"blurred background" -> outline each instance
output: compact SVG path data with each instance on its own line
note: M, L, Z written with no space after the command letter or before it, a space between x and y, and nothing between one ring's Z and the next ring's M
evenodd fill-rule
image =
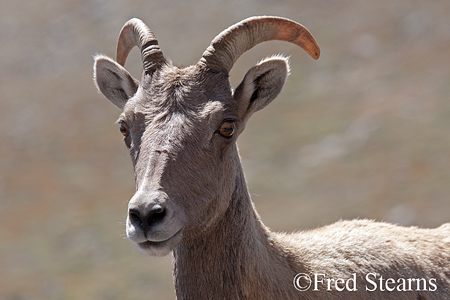
M87 0L0 1L0 300L54 299L175 299L171 271L171 257L155 258L144 256L125 236L126 204L134 192L133 171L127 151L115 122L120 112L97 92L92 81L92 56L101 53L114 57L117 36L122 25L131 17L140 17L155 32L165 55L181 66L195 63L215 36L230 25L252 15L276 15L288 17L305 25L315 36L322 49L322 57L316 62L299 48L284 42L269 42L259 45L240 58L231 73L231 80L235 87L250 67L269 54L283 53L291 56L291 75L282 93L269 107L253 116L239 142L243 162L253 199L265 223L273 229L287 231L310 229L342 219L367 218L407 225L434 227L450 219L450 1L390 0L369 1L287 0L201 0L197 1ZM138 79L142 68L138 50L133 50L126 66Z

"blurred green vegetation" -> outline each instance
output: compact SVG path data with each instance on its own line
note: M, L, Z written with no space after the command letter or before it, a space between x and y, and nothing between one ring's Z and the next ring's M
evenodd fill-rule
M240 58L231 74L232 84L238 84L247 70L265 56L281 52L291 56L292 73L282 93L274 103L253 117L239 141L240 150L253 198L265 223L275 230L289 231L316 227L344 218L370 218L403 224L433 227L450 220L450 134L450 2L446 0L424 1L413 0L347 1L305 0L181 1L32 0L3 1L0 5L0 139L0 300L53 299L174 299L170 258L152 258L142 255L124 235L127 202L134 190L132 167L115 122L119 112L95 90L92 80L92 55L99 53L114 55L117 35L123 23L132 17L139 17L153 29L166 56L182 66L194 63L216 34L235 22L252 15L280 15L301 22L314 34L323 51L319 61L313 61L300 49L283 42L270 42L257 46ZM126 66L137 78L141 68L140 57L134 49Z

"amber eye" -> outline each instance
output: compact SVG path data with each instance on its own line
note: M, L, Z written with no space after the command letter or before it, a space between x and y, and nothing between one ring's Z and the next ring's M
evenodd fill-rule
M227 121L224 121L218 131L223 137L227 138L231 138L233 135L235 131L235 122L230 120L225 120Z
M129 131L128 127L126 123L122 121L123 122L120 122L119 126L120 132L121 132L123 136L127 137L129 135Z

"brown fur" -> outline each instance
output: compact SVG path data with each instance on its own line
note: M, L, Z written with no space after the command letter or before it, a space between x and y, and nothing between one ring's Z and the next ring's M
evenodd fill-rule
M135 169L136 192L130 201L127 222L127 236L149 255L164 255L174 251L174 280L178 299L428 299L450 299L450 224L434 229L409 228L365 220L343 221L314 230L288 234L271 232L260 220L249 195L237 148L236 141L250 116L270 103L280 92L288 73L288 61L280 56L264 60L249 71L234 93L226 73L209 69L202 62L184 69L165 63L151 73L143 73L140 83L113 60L99 55L94 66L96 83L100 91L114 104L123 110L120 121ZM367 274L396 281L406 279L424 279L430 288L429 280L435 280L436 289L430 292L415 288L411 291L382 291L380 287L367 292ZM297 291L293 285L294 277L300 273L311 275L320 274L329 279L356 280L356 291L337 291L341 286L330 288L320 284L319 290ZM233 123L236 131L230 138L223 137L219 130L224 122Z

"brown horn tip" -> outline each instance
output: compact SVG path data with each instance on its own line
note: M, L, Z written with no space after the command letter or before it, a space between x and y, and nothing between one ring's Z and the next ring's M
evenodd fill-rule
M133 18L126 22L122 28L118 40L116 56L116 61L124 67L128 54L135 45L140 49L145 72L150 73L165 61L165 59L154 34L147 26L144 22L137 18Z
M320 48L311 33L302 25L289 19L280 17L261 16L259 17L250 17L229 27L214 38L209 47L207 48L199 62L215 70L220 70L228 73L236 61L242 54L261 42L273 40L279 40L293 43L303 48L313 59L318 59L320 55Z

